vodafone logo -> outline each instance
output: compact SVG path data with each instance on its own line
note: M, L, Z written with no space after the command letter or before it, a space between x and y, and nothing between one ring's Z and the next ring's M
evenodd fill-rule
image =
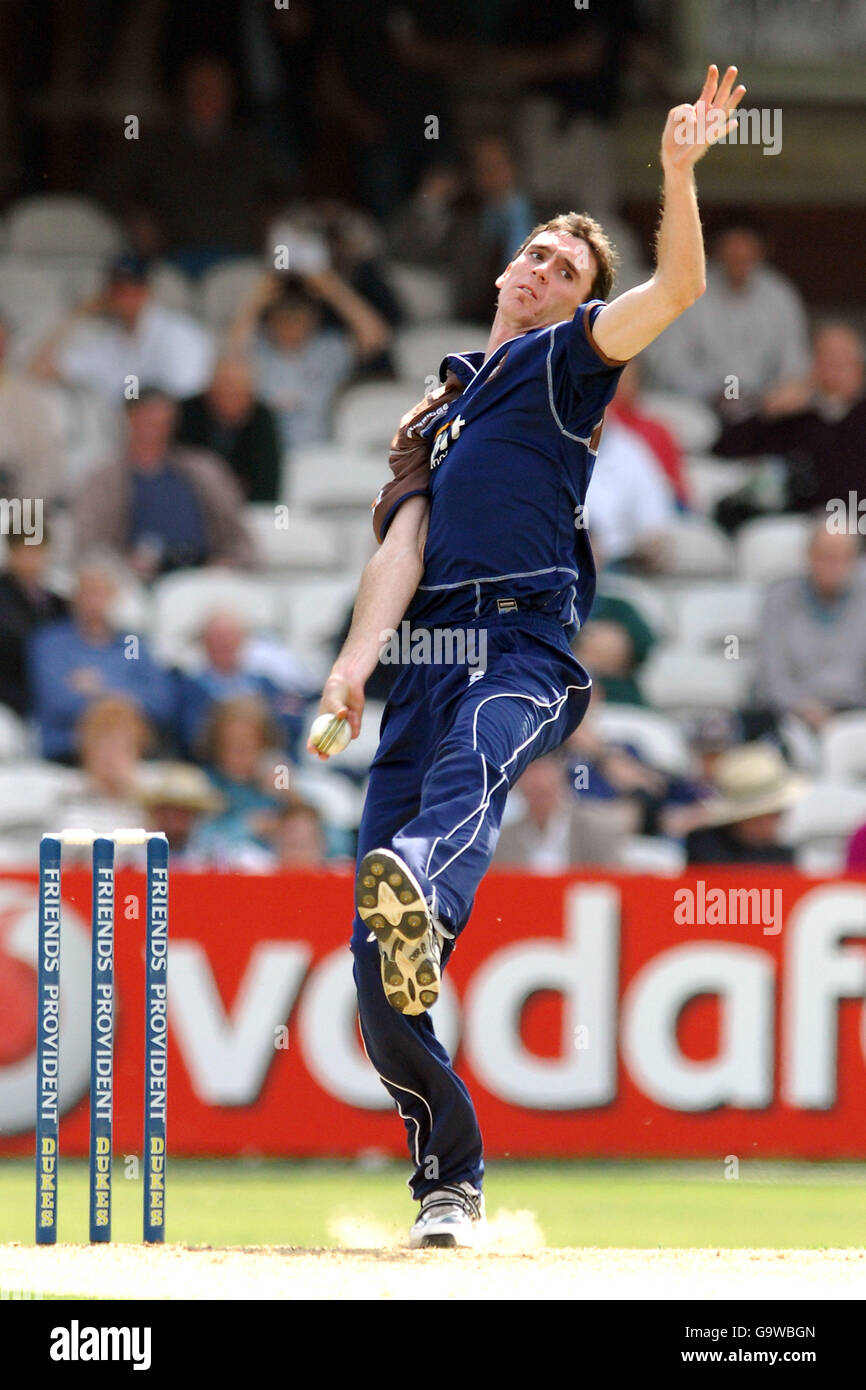
M38 896L33 886L0 880L0 1131L11 1135L32 1129L35 1122L36 1084L36 989ZM89 1078L89 929L78 913L64 901L61 957L60 1039L61 1060L59 1098L61 1113L72 1107L86 1091Z

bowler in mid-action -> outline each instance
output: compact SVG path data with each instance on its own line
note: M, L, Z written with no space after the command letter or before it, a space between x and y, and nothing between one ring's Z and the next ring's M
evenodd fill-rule
M693 170L696 163L731 126L745 87L735 85L738 70L710 67L698 102L671 109L662 135L663 203L653 277L610 302L615 254L602 228L586 214L566 213L534 229L497 280L498 305L486 352L449 353L439 371L444 386L415 410L415 437L430 444L423 466L392 482L378 498L376 528L382 542L363 572L350 631L323 690L320 712L347 718L355 738L360 730L366 681L375 667L386 634L408 619L413 633L461 632L486 641L466 641L466 649L486 651L483 665L450 661L432 641L433 661L402 665L384 712L360 829L352 946L362 1034L368 1055L405 1122L414 1171L409 1185L421 1208L410 1236L412 1247L473 1244L483 1217L481 1136L471 1097L436 1034L428 1010L437 1000L442 970L469 918L475 893L492 859L508 791L530 761L558 747L576 728L588 705L590 680L569 647L593 603L595 575L584 510L605 412L622 368L704 292L704 251Z

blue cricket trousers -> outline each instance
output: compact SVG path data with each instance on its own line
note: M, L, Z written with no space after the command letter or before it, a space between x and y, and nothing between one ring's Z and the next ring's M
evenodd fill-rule
M551 617L524 612L481 619L487 646L484 676L473 678L473 667L464 664L404 665L382 717L380 743L373 762L359 835L358 857L377 847L391 848L411 867L438 918L458 937L468 921L476 891L493 858L508 790L532 759L556 749L580 723L589 701L590 679L573 655L560 623ZM382 989L378 945L356 915L352 943L361 1029L367 1053L403 1118L415 1171L408 1185L418 1200L444 1182L468 1181L480 1188L483 1172L482 1139L471 1098L434 1031L434 1015L405 1016L392 1009ZM455 943L446 940L442 957L443 967Z

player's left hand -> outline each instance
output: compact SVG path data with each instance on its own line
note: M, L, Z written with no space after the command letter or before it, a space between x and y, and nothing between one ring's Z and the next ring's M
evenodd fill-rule
M718 68L712 63L708 68L702 92L694 104L685 103L672 108L669 112L662 138L661 156L664 169L681 170L691 168L716 143L731 130L736 122L735 111L746 91L742 84L734 86L738 69L731 65L720 80Z

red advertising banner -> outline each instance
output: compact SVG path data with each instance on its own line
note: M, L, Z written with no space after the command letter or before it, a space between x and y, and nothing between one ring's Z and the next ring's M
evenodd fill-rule
M490 1155L855 1157L866 1156L866 881L805 879L791 873L707 869L680 877L490 875L481 888L472 921L459 941L433 1019L474 1097ZM403 1127L359 1043L348 940L352 896L350 876L323 872L266 877L176 874L170 884L168 1145L173 1154L354 1155L368 1149L403 1155ZM35 876L0 877L0 1153L32 1153L35 1094L37 892ZM143 1138L144 876L121 870L117 879L115 1151L138 1154ZM61 1015L61 1151L86 1154L89 1027L89 873L64 872Z

